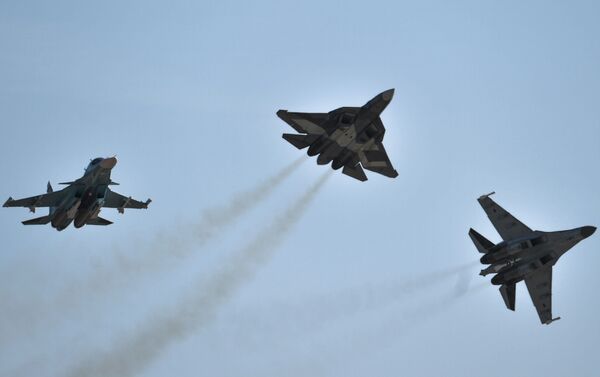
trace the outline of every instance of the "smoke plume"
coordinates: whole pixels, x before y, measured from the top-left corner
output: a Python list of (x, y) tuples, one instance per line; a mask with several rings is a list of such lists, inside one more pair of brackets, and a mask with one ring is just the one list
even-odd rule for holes
[[(63, 319), (64, 308), (72, 309), (89, 300), (92, 296), (130, 286), (130, 281), (144, 274), (169, 266), (168, 262), (185, 257), (205, 246), (208, 241), (217, 236), (228, 226), (269, 197), (300, 165), (305, 160), (304, 156), (289, 164), (275, 174), (249, 190), (235, 194), (227, 203), (204, 210), (199, 219), (182, 228), (164, 231), (147, 243), (137, 242), (137, 247), (115, 248), (106, 262), (94, 263), (94, 267), (84, 280), (67, 286), (54, 297), (44, 297), (24, 301), (15, 299), (11, 306), (10, 319), (0, 324), (0, 344), (10, 341), (8, 335), (18, 330), (27, 332), (31, 336), (39, 321), (60, 315)], [(14, 292), (2, 290), (1, 294), (3, 301), (9, 300)], [(4, 323), (11, 325), (3, 330)]]
[[(396, 304), (405, 302), (408, 309), (415, 310), (414, 304), (408, 304), (419, 294), (434, 287), (444, 285), (452, 285), (454, 280), (458, 278), (457, 283), (454, 289), (457, 298), (469, 289), (470, 271), (478, 262), (473, 262), (423, 274), (412, 278), (405, 278), (384, 282), (352, 287), (303, 299), (291, 301), (289, 296), (283, 301), (275, 301), (266, 308), (263, 304), (259, 311), (250, 306), (237, 309), (230, 315), (228, 330), (235, 334), (252, 348), (264, 343), (265, 333), (288, 334), (283, 338), (303, 336), (317, 333), (340, 321), (368, 312), (377, 311)], [(253, 324), (248, 332), (248, 323)]]
[(218, 308), (235, 293), (238, 288), (254, 276), (255, 271), (270, 258), (307, 209), (330, 175), (328, 171), (279, 217), (253, 240), (236, 253), (206, 285), (202, 284), (195, 290), (203, 293), (189, 297), (168, 313), (152, 318), (128, 337), (119, 340), (104, 353), (94, 355), (88, 359), (76, 364), (73, 369), (68, 372), (66, 376), (131, 376), (139, 372), (151, 361), (158, 356), (165, 348), (206, 324), (214, 317)]
[(191, 223), (187, 229), (178, 229), (176, 233), (171, 232), (161, 235), (143, 255), (141, 260), (137, 258), (129, 259), (129, 253), (118, 256), (120, 267), (128, 272), (142, 269), (146, 266), (154, 266), (161, 265), (161, 258), (174, 256), (183, 257), (200, 248), (243, 215), (268, 198), (300, 165), (305, 160), (304, 156), (289, 164), (274, 175), (268, 178), (252, 189), (235, 194), (226, 204), (203, 210), (199, 220)]

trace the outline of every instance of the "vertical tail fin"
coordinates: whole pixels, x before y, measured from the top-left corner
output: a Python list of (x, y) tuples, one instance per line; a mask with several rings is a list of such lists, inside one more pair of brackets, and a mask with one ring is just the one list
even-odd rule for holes
[[(52, 193), (53, 191), (53, 189), (51, 185), (50, 181), (48, 181), (47, 186), (47, 193)], [(49, 207), (49, 215), (52, 215), (54, 213), (55, 207)]]
[(514, 283), (512, 284), (506, 285), (502, 285), (499, 289), (503, 299), (507, 308), (513, 311), (515, 310), (516, 285)]
[(484, 254), (489, 252), (489, 251), (494, 245), (494, 244), (483, 236), (473, 229), (471, 228), (469, 232), (469, 235), (476, 247), (479, 252)]

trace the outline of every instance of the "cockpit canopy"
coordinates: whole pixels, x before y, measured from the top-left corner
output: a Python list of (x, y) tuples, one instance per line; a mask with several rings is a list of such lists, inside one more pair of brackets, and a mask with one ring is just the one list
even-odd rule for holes
[(92, 169), (101, 162), (104, 158), (99, 157), (97, 158), (93, 158), (95, 159), (91, 160), (89, 164), (85, 170), (86, 172), (91, 170)]

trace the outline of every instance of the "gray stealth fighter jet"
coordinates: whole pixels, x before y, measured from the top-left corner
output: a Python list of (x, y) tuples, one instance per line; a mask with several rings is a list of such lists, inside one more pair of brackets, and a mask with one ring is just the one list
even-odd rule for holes
[(109, 225), (113, 223), (98, 216), (101, 208), (116, 208), (122, 214), (125, 208), (147, 208), (151, 200), (149, 199), (145, 202), (141, 202), (114, 192), (107, 187), (111, 185), (119, 185), (110, 178), (111, 171), (118, 161), (114, 156), (109, 158), (97, 158), (92, 160), (87, 167), (83, 176), (75, 181), (71, 182), (59, 183), (68, 186), (62, 190), (54, 192), (49, 181), (47, 187), (47, 194), (16, 200), (10, 198), (4, 203), (3, 207), (28, 207), (32, 213), (38, 207), (49, 207), (49, 215), (21, 222), (25, 225), (44, 225), (49, 223), (59, 231), (65, 229), (72, 221), (77, 229), (85, 225)]
[(332, 162), (332, 168), (336, 170), (343, 167), (343, 173), (361, 181), (367, 181), (363, 168), (379, 173), (388, 177), (395, 178), (398, 174), (392, 166), (382, 143), (385, 132), (385, 128), (379, 116), (392, 99), (395, 89), (390, 89), (379, 94), (362, 107), (342, 107), (327, 113), (309, 113), (289, 112), (285, 110), (278, 110), (277, 115), (301, 134), (282, 134), (283, 138), (299, 149), (308, 148), (307, 155), (312, 156), (318, 155), (317, 162), (320, 166)]
[(491, 273), (496, 273), (491, 282), (495, 285), (500, 285), (500, 292), (508, 309), (515, 311), (515, 299), (516, 283), (524, 280), (540, 319), (543, 324), (548, 324), (561, 318), (552, 318), (551, 298), (552, 294), (552, 268), (559, 258), (579, 242), (593, 234), (597, 228), (590, 226), (585, 226), (569, 230), (552, 232), (533, 231), (488, 197), (492, 194), (481, 196), (478, 200), (495, 228), (504, 240), (496, 245), (471, 228), (468, 234), (479, 252), (484, 254), (480, 261), (489, 266), (479, 273), (484, 276)]

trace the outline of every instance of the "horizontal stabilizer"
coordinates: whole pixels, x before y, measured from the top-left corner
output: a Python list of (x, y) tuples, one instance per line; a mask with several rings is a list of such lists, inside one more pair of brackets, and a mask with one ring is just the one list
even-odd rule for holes
[(301, 149), (305, 148), (312, 144), (319, 137), (316, 135), (312, 135), (290, 134), (283, 134), (282, 137), (287, 141), (296, 147), (296, 148)]
[(501, 294), (508, 309), (514, 311), (515, 309), (516, 284), (510, 284), (508, 285), (502, 285), (499, 290)]
[(87, 225), (93, 225), (104, 226), (112, 224), (113, 222), (110, 221), (100, 217), (96, 217), (96, 218), (91, 219), (86, 222)]
[(44, 216), (28, 220), (22, 222), (23, 225), (43, 225), (47, 224), (51, 221), (52, 217), (49, 215), (45, 216)]
[(494, 245), (494, 244), (483, 236), (473, 229), (471, 228), (469, 232), (469, 235), (476, 247), (479, 252), (484, 254), (489, 252), (489, 251)]
[(357, 163), (357, 165), (353, 167), (348, 166), (348, 165), (344, 166), (342, 173), (354, 178), (363, 182), (367, 180), (367, 178), (361, 165)]

